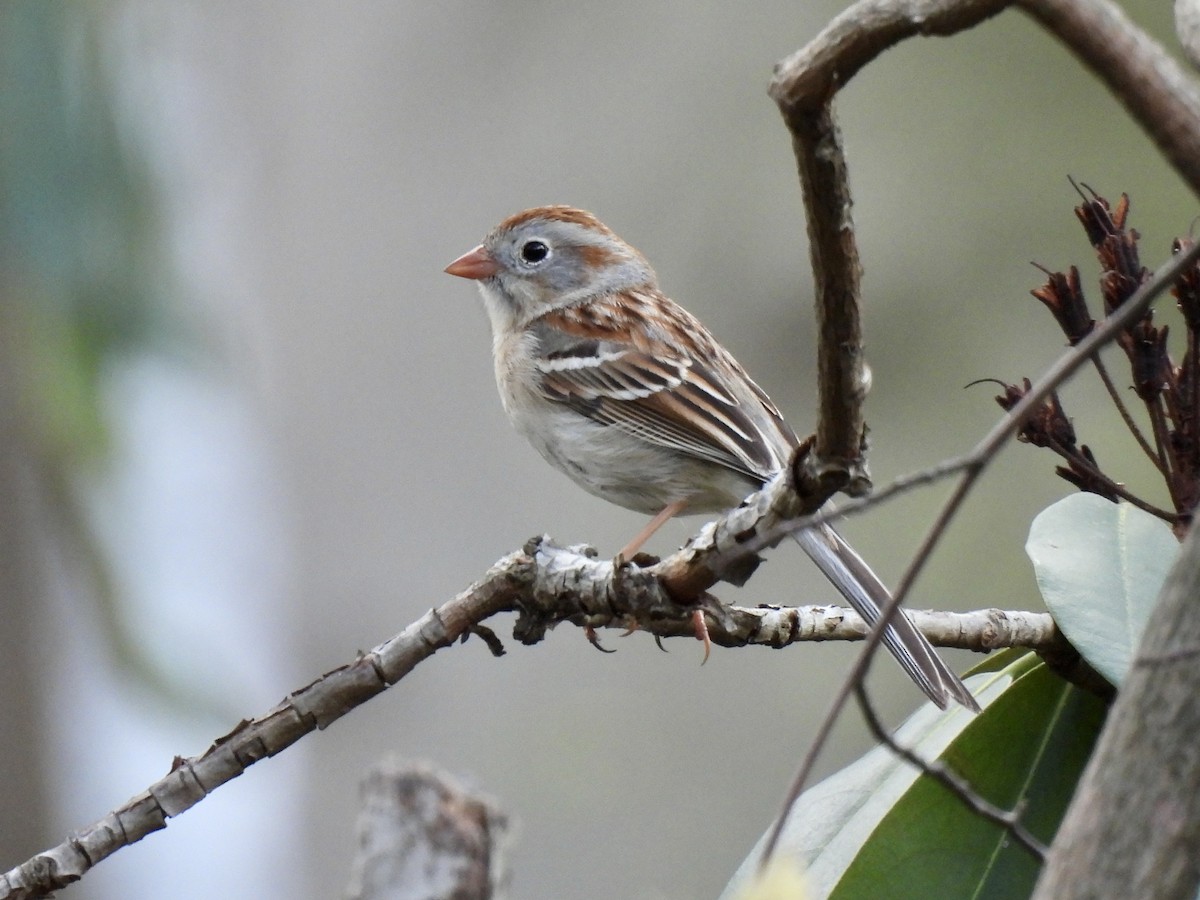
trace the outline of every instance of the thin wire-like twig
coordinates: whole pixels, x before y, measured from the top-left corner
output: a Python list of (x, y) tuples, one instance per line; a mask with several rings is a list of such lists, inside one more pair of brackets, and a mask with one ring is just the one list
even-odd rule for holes
[(1160, 455), (1151, 447), (1120, 396), (1100, 356), (1096, 354), (1093, 358), (1093, 363), (1101, 380), (1125, 425), (1145, 454), (1165, 478), (1167, 472), (1165, 465)]
[(1164, 481), (1173, 502), (1178, 508), (1177, 483), (1176, 474), (1179, 470), (1178, 457), (1171, 439), (1163, 410), (1158, 400), (1146, 401), (1147, 411), (1150, 419), (1156, 444), (1165, 463)]
[(872, 735), (894, 753), (943, 786), (973, 812), (1004, 829), (1041, 864), (1046, 859), (1047, 847), (1020, 822), (1020, 809), (1007, 810), (995, 805), (978, 794), (968, 780), (939, 760), (925, 760), (912, 750), (899, 744), (883, 725), (863, 683), (858, 683), (855, 688), (856, 697), (861, 711)]

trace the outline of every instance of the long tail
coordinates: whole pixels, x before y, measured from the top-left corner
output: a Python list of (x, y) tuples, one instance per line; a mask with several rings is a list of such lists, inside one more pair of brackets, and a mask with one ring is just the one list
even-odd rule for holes
[[(821, 525), (795, 534), (794, 538), (822, 572), (871, 627), (879, 620), (881, 609), (890, 599), (890, 592), (849, 544), (829, 525)], [(978, 712), (980, 708), (966, 686), (945, 664), (928, 641), (910, 621), (902, 608), (894, 615), (883, 636), (883, 642), (911, 678), (939, 708), (945, 709), (952, 698), (970, 711)]]

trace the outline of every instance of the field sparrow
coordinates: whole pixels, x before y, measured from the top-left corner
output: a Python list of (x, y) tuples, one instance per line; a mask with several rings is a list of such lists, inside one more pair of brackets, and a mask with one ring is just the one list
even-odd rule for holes
[[(560, 205), (525, 210), (501, 222), (477, 247), (449, 264), (446, 273), (477, 281), (492, 326), (495, 373), (503, 405), (512, 422), (545, 459), (592, 494), (655, 518), (623, 553), (627, 559), (660, 524), (680, 512), (709, 513), (730, 509), (788, 464), (798, 439), (767, 395), (698, 320), (663, 294), (646, 259), (589, 213)], [(890, 594), (866, 564), (832, 528), (824, 524), (795, 535), (807, 554), (868, 623), (874, 623)], [(885, 632), (884, 643), (920, 688), (942, 709), (953, 699), (969, 709), (979, 709), (971, 695), (901, 610)]]

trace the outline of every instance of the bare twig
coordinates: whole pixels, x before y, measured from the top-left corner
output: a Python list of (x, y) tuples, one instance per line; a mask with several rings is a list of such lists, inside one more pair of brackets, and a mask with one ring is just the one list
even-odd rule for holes
[[(726, 607), (722, 608), (722, 622), (710, 623), (709, 632), (713, 643), (725, 647), (755, 645), (778, 647), (801, 641), (865, 641), (869, 631), (864, 621), (853, 610), (837, 607), (768, 607)], [(1023, 647), (1052, 654), (1068, 646), (1049, 614), (1014, 610), (986, 609), (963, 613), (938, 610), (908, 610), (907, 614), (924, 636), (935, 646), (984, 652), (1005, 647)], [(687, 622), (671, 620), (654, 626), (653, 633), (662, 636), (689, 636)]]
[[(581, 626), (621, 628), (633, 617), (641, 629), (660, 637), (693, 636), (691, 608), (674, 602), (652, 569), (614, 568), (611, 560), (600, 560), (586, 548), (562, 548), (543, 538), (498, 561), (480, 581), (371, 651), (299, 689), (268, 713), (242, 723), (196, 758), (176, 759), (167, 775), (117, 809), (64, 841), (0, 876), (0, 900), (37, 897), (78, 880), (99, 861), (156, 830), (261, 759), (275, 755), (313, 731), (324, 728), (400, 680), (419, 663), (470, 634), (481, 635), (493, 654), (501, 650), (498, 640), (480, 623), (502, 611), (518, 611), (513, 635), (525, 643), (538, 642), (555, 623), (571, 622)], [(756, 645), (776, 648), (803, 641), (862, 640), (868, 634), (864, 622), (853, 612), (834, 607), (789, 608), (779, 607), (744, 608), (724, 605), (706, 594), (699, 602), (708, 617), (712, 642), (730, 647)], [(1011, 646), (1028, 646), (1045, 653), (1062, 652), (1067, 646), (1048, 615), (1016, 611), (986, 610), (972, 613), (913, 612), (913, 619), (934, 644), (984, 651)]]
[(1167, 469), (1164, 480), (1171, 495), (1172, 504), (1179, 508), (1177, 492), (1177, 474), (1179, 470), (1179, 463), (1176, 451), (1170, 438), (1169, 429), (1161, 404), (1158, 400), (1145, 403), (1148, 412), (1156, 445)]
[(1200, 195), (1200, 93), (1193, 78), (1156, 42), (1133, 24), (1117, 5), (1107, 0), (1019, 0), (1019, 6), (1072, 50), (1111, 91), (1146, 132), (1194, 193)]
[(481, 580), (437, 610), (427, 613), (394, 638), (296, 692), (263, 716), (239, 723), (231, 733), (219, 739), (199, 757), (175, 760), (168, 774), (104, 818), (0, 876), (0, 898), (16, 900), (43, 896), (78, 880), (98, 862), (152, 832), (165, 827), (167, 819), (186, 810), (260, 760), (275, 755), (316, 729), (323, 729), (350, 710), (386, 689), (439, 649), (450, 646), (476, 623), (512, 605), (518, 583), (528, 578), (529, 556), (519, 552), (500, 561)]
[(1160, 473), (1166, 476), (1167, 470), (1161, 455), (1150, 446), (1128, 409), (1116, 388), (1100, 355), (1093, 356), (1093, 362), (1098, 374), (1126, 427), (1145, 454)]
[(859, 0), (830, 22), (813, 41), (777, 65), (769, 92), (790, 122), (789, 116), (817, 110), (828, 102), (857, 72), (883, 52), (911, 36), (952, 35), (973, 27), (1011, 5), (1018, 5), (1071, 49), (1113, 92), (1145, 130), (1195, 193), (1200, 194), (1200, 95), (1190, 76), (1155, 42), (1134, 26), (1111, 0)]
[(777, 64), (769, 90), (771, 96), (784, 112), (785, 118), (819, 109), (862, 68), (886, 50), (910, 37), (954, 34), (972, 27), (1005, 9), (1012, 0), (859, 0), (835, 18), (806, 46)]
[(1046, 445), (1062, 458), (1068, 460), (1071, 464), (1089, 475), (1095, 482), (1113, 495), (1122, 499), (1145, 512), (1174, 526), (1179, 520), (1179, 514), (1161, 508), (1142, 499), (1111, 478), (1083, 456), (1058, 442), (1050, 439)]
[(810, 112), (794, 113), (788, 124), (792, 133), (807, 214), (810, 249), (816, 292), (816, 314), (819, 337), (818, 354), (819, 415), (813, 451), (804, 456), (808, 478), (836, 489), (843, 488), (852, 496), (866, 494), (870, 485), (861, 454), (864, 425), (862, 408), (869, 381), (863, 358), (860, 294), (861, 269), (851, 217), (851, 199), (840, 133), (830, 106), (824, 105)]

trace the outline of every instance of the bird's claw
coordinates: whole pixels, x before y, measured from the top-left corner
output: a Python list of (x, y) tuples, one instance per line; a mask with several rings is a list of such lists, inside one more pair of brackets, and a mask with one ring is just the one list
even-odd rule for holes
[(593, 626), (589, 624), (585, 626), (585, 635), (590, 644), (596, 649), (603, 653), (615, 653), (616, 649), (608, 649), (603, 647)]
[(703, 610), (697, 608), (692, 615), (696, 638), (704, 643), (704, 656), (701, 664), (703, 665), (707, 662), (710, 655), (712, 645), (706, 622), (704, 616)]

